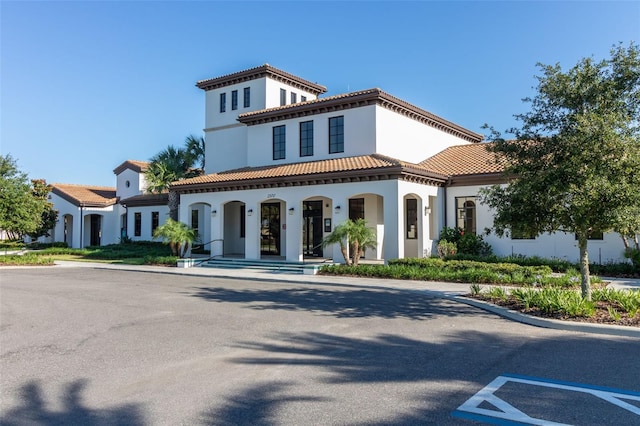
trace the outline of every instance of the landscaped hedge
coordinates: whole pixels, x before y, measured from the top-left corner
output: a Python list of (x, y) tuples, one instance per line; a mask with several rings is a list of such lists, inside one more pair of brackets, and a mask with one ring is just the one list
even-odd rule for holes
[(135, 242), (124, 244), (117, 244), (102, 246), (87, 247), (88, 253), (83, 256), (88, 259), (95, 259), (112, 260), (143, 257), (148, 256), (169, 256), (171, 253), (169, 246), (159, 242), (153, 242), (146, 241), (142, 242)]
[[(543, 265), (548, 266), (555, 272), (564, 273), (571, 270), (579, 270), (579, 264), (560, 259), (549, 259), (536, 256), (528, 256), (518, 255), (502, 257), (496, 255), (484, 256), (475, 256), (463, 254), (456, 254), (448, 259), (457, 260), (470, 260), (491, 263), (512, 263), (524, 266), (539, 266)], [(622, 276), (629, 277), (640, 276), (640, 270), (632, 264), (628, 262), (623, 262), (619, 263), (608, 263), (604, 264), (590, 263), (590, 272), (597, 275), (606, 276)]]
[(28, 253), (22, 255), (4, 255), (0, 256), (0, 265), (7, 266), (36, 266), (53, 265), (54, 263), (53, 259), (50, 257)]
[[(433, 258), (416, 258), (390, 260), (388, 265), (373, 265), (361, 264), (356, 267), (343, 265), (324, 266), (320, 270), (320, 274), (333, 275), (350, 275), (354, 276), (435, 281), (513, 285), (534, 285), (544, 287), (553, 287), (574, 288), (579, 285), (580, 279), (575, 272), (560, 276), (552, 276), (552, 270), (547, 266), (522, 266), (514, 264), (500, 263), (496, 264), (470, 261), (444, 260)], [(593, 277), (593, 282), (599, 282), (598, 277)]]

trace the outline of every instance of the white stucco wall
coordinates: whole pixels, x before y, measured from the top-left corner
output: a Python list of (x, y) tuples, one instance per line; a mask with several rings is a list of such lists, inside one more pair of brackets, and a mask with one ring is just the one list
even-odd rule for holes
[(405, 161), (417, 163), (430, 157), (450, 146), (468, 144), (469, 142), (452, 135), (380, 106), (376, 106), (375, 127), (376, 152)]
[[(130, 169), (126, 169), (116, 176), (116, 196), (121, 199), (125, 199), (133, 196), (140, 195), (146, 188), (146, 180), (143, 173), (139, 173)], [(129, 186), (125, 185), (129, 181)]]
[[(205, 129), (211, 129), (236, 124), (238, 115), (246, 112), (260, 110), (266, 108), (265, 92), (266, 78), (261, 78), (207, 91), (205, 93)], [(244, 87), (250, 87), (250, 107), (244, 108)], [(232, 110), (232, 90), (238, 90), (238, 109)], [(226, 93), (226, 108), (225, 112), (220, 112), (220, 93)]]
[[(138, 206), (136, 207), (129, 207), (127, 210), (127, 234), (129, 238), (134, 241), (149, 241), (153, 240), (151, 227), (152, 223), (152, 212), (159, 212), (159, 226), (165, 223), (169, 216), (169, 210), (168, 206)], [(141, 213), (141, 236), (135, 236), (135, 213)]]
[(297, 103), (301, 102), (301, 96), (306, 96), (307, 101), (313, 100), (317, 98), (316, 95), (311, 93), (271, 79), (266, 79), (265, 92), (266, 108), (269, 108), (281, 106), (280, 99), (280, 89), (284, 89), (286, 92), (286, 100), (285, 105), (291, 105), (291, 92), (296, 93), (297, 97)]
[[(283, 164), (306, 161), (315, 161), (333, 158), (348, 157), (375, 153), (375, 109), (374, 105), (365, 107), (320, 114), (258, 125), (248, 126), (248, 166), (259, 166), (271, 164)], [(340, 153), (329, 154), (329, 118), (344, 116), (344, 152)], [(314, 133), (314, 156), (300, 157), (300, 122), (313, 121)], [(273, 127), (286, 125), (286, 158), (281, 160), (273, 160)]]
[[(404, 196), (409, 193), (421, 199), (418, 204), (419, 238), (410, 242), (414, 245), (408, 255), (415, 257), (430, 253), (433, 241), (431, 233), (433, 227), (431, 223), (437, 214), (434, 208), (430, 214), (424, 214), (424, 209), (437, 193), (437, 188), (408, 182), (390, 180), (388, 181), (365, 182), (249, 190), (181, 195), (180, 220), (187, 224), (191, 214), (189, 206), (197, 202), (208, 203), (217, 213), (213, 215), (203, 215), (210, 218), (211, 239), (224, 239), (225, 252), (242, 253), (248, 259), (260, 259), (259, 237), (261, 204), (267, 202), (279, 202), (281, 206), (282, 235), (281, 254), (291, 261), (303, 260), (302, 234), (302, 208), (304, 200), (323, 200), (323, 219), (330, 218), (332, 229), (349, 218), (348, 200), (352, 198), (365, 198), (365, 219), (368, 225), (376, 230), (378, 238), (377, 248), (366, 252), (365, 257), (369, 259), (387, 259), (405, 256), (405, 215)], [(224, 230), (225, 214), (239, 215), (239, 205), (224, 209), (226, 204), (235, 201), (245, 202), (245, 219), (246, 239), (239, 239), (239, 228), (234, 224)], [(336, 245), (325, 249), (324, 256), (339, 261), (343, 260), (338, 245)], [(289, 212), (290, 207), (294, 209), (293, 214)], [(238, 246), (244, 241), (244, 247)]]
[(247, 127), (240, 123), (236, 123), (235, 125), (217, 130), (205, 131), (205, 156), (206, 160), (205, 165), (205, 173), (209, 174), (232, 169), (243, 167), (247, 166)]
[(95, 214), (102, 216), (101, 225), (101, 245), (115, 244), (119, 242), (120, 234), (120, 213), (125, 211), (121, 206), (116, 205), (103, 208), (87, 207), (81, 208), (73, 204), (53, 193), (50, 193), (54, 209), (58, 211), (58, 222), (55, 227), (52, 234), (52, 240), (55, 242), (64, 242), (64, 216), (69, 215), (73, 217), (70, 227), (71, 241), (68, 241), (69, 246), (74, 248), (87, 247), (90, 243), (90, 215)]
[[(557, 258), (573, 262), (579, 262), (579, 251), (574, 234), (570, 234), (559, 232), (551, 234), (542, 234), (532, 240), (526, 239), (513, 239), (509, 236), (499, 237), (493, 232), (484, 238), (492, 247), (494, 253), (500, 256), (514, 255), (537, 256), (548, 258)], [(625, 262), (626, 260), (623, 255), (623, 247), (620, 237), (614, 233), (604, 234), (603, 240), (589, 240), (588, 245), (589, 258), (591, 263)], [(455, 228), (455, 197), (476, 196), (481, 186), (468, 186), (466, 187), (453, 187), (447, 188), (447, 225)], [(478, 202), (476, 206), (477, 217), (476, 221), (477, 233), (482, 233), (485, 228), (493, 229), (493, 213), (488, 207)]]

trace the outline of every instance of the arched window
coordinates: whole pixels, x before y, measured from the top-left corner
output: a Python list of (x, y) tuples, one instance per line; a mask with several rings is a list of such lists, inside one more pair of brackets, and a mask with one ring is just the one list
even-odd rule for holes
[(456, 219), (457, 227), (465, 231), (465, 233), (476, 234), (476, 197), (456, 197), (456, 209), (457, 215)]

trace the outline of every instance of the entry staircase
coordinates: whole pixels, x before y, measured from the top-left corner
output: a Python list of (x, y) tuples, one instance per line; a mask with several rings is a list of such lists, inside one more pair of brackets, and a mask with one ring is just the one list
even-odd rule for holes
[(271, 259), (250, 260), (246, 259), (221, 257), (215, 257), (202, 262), (199, 266), (211, 268), (234, 269), (248, 269), (266, 271), (276, 273), (302, 274), (315, 275), (321, 266), (334, 264), (331, 259), (314, 259), (303, 262), (291, 262), (283, 260)]

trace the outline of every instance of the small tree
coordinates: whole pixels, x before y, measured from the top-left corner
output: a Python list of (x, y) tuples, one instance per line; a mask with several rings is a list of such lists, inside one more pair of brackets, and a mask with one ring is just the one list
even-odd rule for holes
[(40, 223), (37, 229), (28, 235), (34, 240), (35, 240), (42, 236), (48, 237), (50, 236), (50, 232), (55, 226), (58, 220), (58, 211), (53, 209), (53, 204), (48, 201), (48, 195), (51, 190), (51, 185), (48, 185), (44, 179), (31, 179), (33, 191), (32, 192), (33, 196), (42, 203), (43, 209)]
[(367, 227), (364, 219), (360, 218), (355, 221), (350, 221), (351, 223), (349, 230), (349, 238), (352, 261), (353, 266), (358, 266), (360, 257), (364, 255), (364, 251), (368, 248), (376, 248), (377, 244), (377, 239), (375, 231), (371, 228)]
[(164, 243), (168, 243), (170, 247), (172, 254), (177, 257), (184, 258), (190, 247), (197, 237), (196, 231), (185, 224), (169, 218), (165, 223), (157, 228), (156, 229), (153, 234), (154, 238), (158, 238), (162, 239)]
[(29, 181), (27, 175), (19, 170), (15, 160), (9, 154), (0, 156), (0, 229), (5, 230), (11, 239), (18, 239), (28, 234), (35, 233), (42, 225), (43, 214), (48, 204), (46, 197), (37, 196), (32, 185)]
[(633, 42), (629, 48), (615, 47), (611, 50), (611, 58), (596, 63), (592, 58), (585, 58), (565, 73), (559, 65), (549, 66), (539, 65), (543, 73), (539, 78), (536, 97), (523, 101), (531, 103), (531, 112), (515, 116), (522, 123), (522, 127), (509, 130), (516, 139), (504, 140), (494, 131), (495, 143), (488, 148), (508, 160), (505, 173), (509, 183), (505, 186), (496, 185), (481, 192), (481, 201), (495, 209), (494, 226), (498, 234), (514, 229), (529, 235), (559, 231), (575, 234), (579, 246), (582, 296), (589, 301), (591, 296), (588, 251), (588, 239), (591, 234), (624, 229), (631, 212), (638, 212), (640, 208), (640, 98), (640, 50)]
[[(323, 247), (335, 244), (339, 244), (341, 252), (344, 258), (346, 265), (352, 265), (357, 266), (360, 258), (366, 248), (375, 248), (377, 244), (377, 238), (374, 230), (366, 226), (365, 219), (357, 219), (355, 222), (349, 219), (337, 226), (331, 234), (324, 238), (322, 243)], [(351, 258), (349, 255), (348, 248), (350, 252)]]

